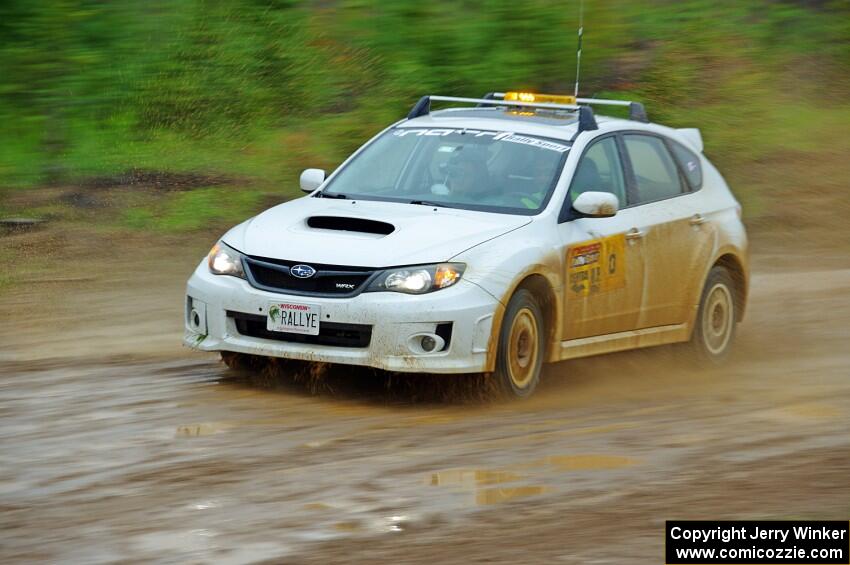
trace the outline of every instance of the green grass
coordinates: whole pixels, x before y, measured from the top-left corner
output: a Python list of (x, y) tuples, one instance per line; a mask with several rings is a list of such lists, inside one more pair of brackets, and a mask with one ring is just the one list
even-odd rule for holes
[[(13, 275), (14, 271), (9, 268), (0, 269), (0, 295), (6, 289), (12, 285), (14, 281)], [(9, 265), (13, 263), (14, 258), (12, 253), (8, 250), (4, 249), (0, 249), (0, 264)]]
[[(471, 95), (517, 87), (550, 92), (572, 92), (576, 10), (542, 0), (528, 0), (521, 9), (507, 0), (495, 0), (482, 7), (441, 0), (426, 5), (416, 1), (345, 0), (322, 7), (285, 2), (259, 4), (242, 0), (222, 4), (197, 0), (159, 5), (154, 11), (128, 0), (97, 6), (76, 0), (50, 8), (13, 0), (0, 16), (0, 151), (0, 213), (21, 213), (5, 203), (12, 192), (38, 189), (46, 183), (49, 170), (60, 171), (65, 186), (134, 169), (199, 173), (231, 178), (231, 186), (199, 188), (189, 192), (128, 195), (117, 199), (118, 210), (94, 219), (132, 229), (178, 232), (239, 220), (278, 196), (281, 200), (298, 195), (298, 174), (307, 166), (331, 170), (371, 135), (403, 115), (423, 92)], [(804, 166), (802, 162), (776, 158), (846, 151), (850, 112), (850, 11), (843, 2), (739, 2), (731, 0), (688, 0), (656, 6), (634, 1), (596, 0), (586, 5), (582, 94), (644, 101), (652, 120), (676, 127), (700, 127), (708, 155), (725, 175), (752, 218), (771, 206), (771, 190), (783, 174), (752, 165), (774, 159), (778, 168)], [(92, 216), (42, 205), (22, 210), (90, 221)], [(46, 132), (58, 131), (64, 143), (48, 151)]]
[(124, 210), (120, 218), (120, 223), (128, 228), (144, 230), (155, 230), (163, 232), (176, 232), (206, 230), (250, 217), (258, 209), (263, 193), (253, 190), (238, 190), (232, 187), (209, 187), (161, 196), (154, 201), (129, 207)]
[[(387, 115), (365, 118), (353, 113), (309, 119), (285, 128), (271, 129), (240, 138), (190, 138), (167, 130), (136, 139), (109, 131), (101, 132), (81, 127), (77, 143), (64, 161), (76, 180), (115, 174), (132, 168), (156, 171), (196, 172), (233, 178), (232, 185), (192, 189), (188, 192), (162, 193), (118, 200), (123, 207), (116, 224), (130, 228), (171, 232), (198, 230), (211, 225), (225, 225), (248, 217), (277, 195), (282, 201), (299, 195), (298, 176), (303, 168), (314, 166), (332, 170), (354, 149), (394, 117)], [(750, 86), (745, 100), (721, 96), (712, 104), (661, 109), (648, 102), (650, 117), (660, 114), (665, 123), (675, 127), (698, 127), (702, 130), (707, 154), (721, 170), (743, 204), (748, 218), (759, 217), (767, 208), (773, 179), (753, 175), (752, 164), (779, 154), (800, 154), (849, 149), (845, 130), (850, 122), (850, 105), (819, 106), (811, 102), (774, 94), (769, 88)], [(63, 204), (13, 210), (4, 205), (0, 190), (0, 215), (31, 215), (73, 219), (80, 216), (72, 210), (63, 210)], [(39, 168), (39, 159), (15, 147), (1, 156), (5, 167)], [(22, 190), (37, 186), (37, 173), (18, 175), (19, 183), (6, 183), (5, 190)]]

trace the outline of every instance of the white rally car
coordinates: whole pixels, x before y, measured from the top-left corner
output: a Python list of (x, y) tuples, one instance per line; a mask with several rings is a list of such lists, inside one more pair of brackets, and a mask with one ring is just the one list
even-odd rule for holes
[[(739, 206), (720, 174), (702, 153), (702, 139), (697, 129), (673, 129), (648, 122), (642, 105), (627, 102), (511, 92), (487, 94), (483, 99), (424, 96), (406, 116), (368, 141), (328, 177), (319, 169), (306, 169), (301, 176), (301, 188), (310, 194), (272, 208), (229, 230), (196, 269), (187, 284), (185, 344), (203, 351), (218, 351), (231, 362), (241, 354), (367, 366), (401, 372), (456, 373), (487, 372), (506, 393), (525, 397), (537, 386), (542, 363), (672, 342), (689, 342), (698, 356), (718, 362), (728, 354), (736, 325), (744, 313), (748, 281), (747, 240)], [(591, 104), (627, 105), (629, 120), (594, 116)], [(432, 113), (432, 101), (452, 106)]]

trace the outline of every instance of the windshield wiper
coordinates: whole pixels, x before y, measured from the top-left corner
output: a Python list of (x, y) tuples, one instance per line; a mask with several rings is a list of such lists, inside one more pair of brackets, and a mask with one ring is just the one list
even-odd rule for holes
[(449, 208), (455, 208), (455, 206), (442, 202), (429, 201), (425, 200), (413, 200), (408, 203), (418, 205), (420, 205)]
[(321, 191), (316, 195), (319, 197), (324, 198), (345, 199), (349, 198), (345, 194), (341, 193), (327, 193), (323, 191)]

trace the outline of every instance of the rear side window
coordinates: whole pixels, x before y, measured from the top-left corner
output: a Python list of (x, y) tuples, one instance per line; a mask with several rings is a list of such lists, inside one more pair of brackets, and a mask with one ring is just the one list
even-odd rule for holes
[(636, 134), (628, 134), (623, 136), (624, 143), (634, 172), (638, 195), (638, 200), (642, 203), (665, 199), (682, 194), (683, 186), (678, 169), (664, 142), (659, 138), (651, 136)]
[(702, 171), (699, 157), (693, 152), (677, 142), (669, 140), (669, 145), (672, 153), (679, 164), (686, 178), (691, 190), (698, 190), (702, 185)]

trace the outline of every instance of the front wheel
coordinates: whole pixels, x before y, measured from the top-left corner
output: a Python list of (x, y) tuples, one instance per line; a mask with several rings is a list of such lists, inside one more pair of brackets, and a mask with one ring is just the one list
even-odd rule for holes
[(710, 271), (703, 290), (690, 345), (692, 349), (700, 361), (718, 364), (724, 361), (729, 355), (734, 337), (737, 318), (735, 295), (735, 285), (732, 277), (726, 269), (716, 265)]
[(499, 389), (508, 396), (524, 398), (532, 394), (538, 383), (543, 361), (545, 338), (543, 318), (541, 309), (533, 294), (524, 288), (514, 294), (507, 306), (504, 319), (501, 327), (498, 347), (495, 377)]

